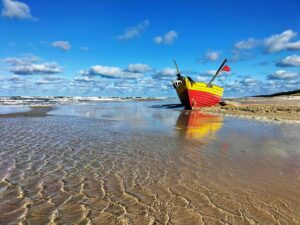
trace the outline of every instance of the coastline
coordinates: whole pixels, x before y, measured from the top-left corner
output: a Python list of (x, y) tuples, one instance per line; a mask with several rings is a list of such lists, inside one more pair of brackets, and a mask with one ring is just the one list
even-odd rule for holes
[[(300, 123), (300, 96), (281, 96), (279, 97), (256, 97), (246, 98), (226, 99), (218, 105), (213, 107), (207, 107), (196, 109), (204, 113), (216, 114), (221, 115), (249, 119), (254, 119), (260, 121), (270, 122), (289, 123)], [(56, 105), (46, 105), (40, 104), (38, 105), (31, 105), (29, 111), (0, 114), (0, 118), (28, 117), (42, 117), (46, 116), (48, 112), (52, 110)]]

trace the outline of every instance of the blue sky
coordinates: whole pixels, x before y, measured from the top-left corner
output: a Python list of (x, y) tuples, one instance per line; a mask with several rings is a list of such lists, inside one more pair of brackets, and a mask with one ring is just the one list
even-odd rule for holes
[(0, 26), (1, 30), (0, 45), (0, 95), (47, 95), (128, 96), (176, 96), (170, 81), (176, 77), (172, 59), (176, 59), (183, 74), (192, 76), (195, 80), (207, 82), (224, 58), (228, 59), (228, 64), (232, 69), (230, 73), (222, 73), (215, 82), (225, 88), (225, 96), (245, 96), (299, 89), (300, 79), (300, 24), (299, 16), (300, 2), (296, 0), (278, 1), (230, 1), (222, 2), (214, 0), (206, 1), (115, 1), (83, 0), (71, 1), (45, 0), (41, 1), (27, 0), (1, 0), (1, 9)]

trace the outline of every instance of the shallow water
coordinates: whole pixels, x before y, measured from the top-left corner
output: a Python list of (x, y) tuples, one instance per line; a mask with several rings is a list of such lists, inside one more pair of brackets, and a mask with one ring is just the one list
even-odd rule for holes
[(180, 108), (162, 105), (170, 103), (165, 101), (147, 102), (106, 103), (90, 105), (74, 105), (57, 107), (48, 117), (26, 118), (0, 118), (0, 224), (154, 224), (300, 224), (300, 174), (299, 125), (265, 123), (252, 120), (230, 118), (185, 111)]
[(30, 108), (27, 106), (16, 106), (4, 105), (0, 105), (0, 114), (6, 114), (11, 113), (24, 112), (29, 111)]

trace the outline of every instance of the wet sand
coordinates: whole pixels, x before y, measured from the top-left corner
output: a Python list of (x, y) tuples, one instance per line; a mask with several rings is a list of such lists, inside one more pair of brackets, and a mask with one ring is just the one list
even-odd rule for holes
[(228, 101), (228, 104), (211, 107), (200, 108), (201, 112), (216, 113), (220, 113), (226, 115), (240, 116), (245, 117), (263, 120), (276, 121), (281, 121), (300, 122), (300, 97), (267, 97), (263, 98), (259, 98), (237, 99), (232, 100), (235, 102)]
[(0, 118), (0, 224), (195, 224), (300, 224), (300, 165), (299, 136), (300, 126), (291, 124), (273, 124), (187, 111), (177, 108), (159, 107), (167, 103), (163, 102), (110, 103), (81, 106), (62, 106), (48, 112), (49, 116), (35, 116)]
[(46, 116), (48, 112), (49, 112), (54, 108), (51, 106), (31, 106), (29, 110), (28, 111), (18, 112), (14, 112), (10, 113), (0, 114), (0, 118), (4, 118), (21, 117), (41, 117)]

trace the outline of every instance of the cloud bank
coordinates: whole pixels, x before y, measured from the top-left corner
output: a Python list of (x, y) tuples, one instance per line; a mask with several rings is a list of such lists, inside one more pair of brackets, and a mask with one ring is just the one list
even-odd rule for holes
[(99, 76), (107, 78), (118, 79), (137, 79), (143, 77), (143, 74), (139, 72), (133, 72), (122, 69), (118, 67), (105, 66), (99, 65), (95, 65), (90, 68), (91, 69), (80, 71), (81, 75), (86, 76)]
[(151, 67), (149, 65), (145, 64), (138, 63), (136, 64), (129, 64), (127, 68), (127, 69), (129, 72), (138, 73), (143, 73), (151, 71)]
[(292, 30), (287, 30), (279, 34), (275, 34), (269, 37), (264, 40), (265, 49), (267, 53), (271, 53), (278, 52), (284, 50), (300, 50), (300, 40), (298, 41), (292, 42), (291, 40), (297, 36), (297, 33)]
[(63, 71), (61, 67), (60, 67), (54, 62), (39, 62), (41, 61), (38, 57), (34, 56), (31, 56), (27, 57), (23, 57), (19, 58), (15, 57), (3, 59), (5, 60), (3, 61), (10, 65), (10, 72), (17, 75), (49, 75), (59, 73)]
[(299, 77), (300, 73), (294, 72), (290, 72), (283, 70), (279, 70), (274, 73), (268, 76), (268, 79), (271, 80), (287, 80)]
[(300, 55), (290, 55), (292, 56), (288, 56), (282, 60), (277, 63), (276, 62), (276, 66), (281, 67), (300, 67)]

